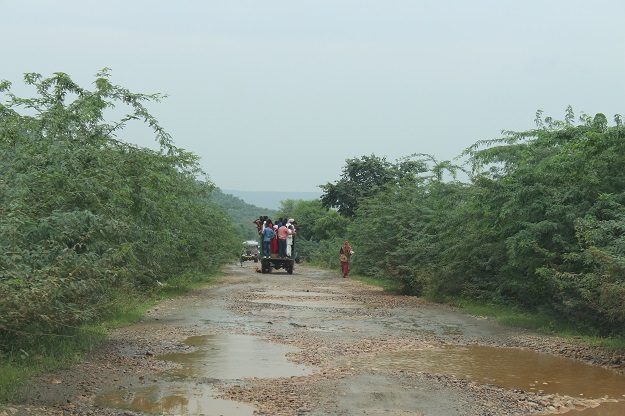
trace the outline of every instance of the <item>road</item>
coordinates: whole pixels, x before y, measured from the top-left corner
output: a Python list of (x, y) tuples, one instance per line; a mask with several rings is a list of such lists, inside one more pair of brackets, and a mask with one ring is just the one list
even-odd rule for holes
[[(513, 388), (445, 371), (446, 358), (459, 351), (471, 370), (487, 366), (490, 356), (479, 358), (472, 348), (497, 348), (492, 351), (536, 351), (544, 355), (573, 357), (579, 362), (594, 360), (619, 378), (625, 364), (622, 353), (606, 352), (567, 340), (535, 334), (497, 324), (488, 318), (470, 316), (450, 306), (429, 303), (419, 298), (387, 294), (380, 289), (341, 277), (338, 273), (298, 265), (292, 275), (279, 271), (268, 274), (257, 273), (254, 262), (227, 266), (218, 283), (176, 299), (164, 300), (147, 313), (141, 323), (112, 331), (105, 345), (89, 354), (83, 362), (71, 368), (40, 377), (26, 391), (26, 400), (0, 409), (0, 416), (43, 415), (132, 415), (159, 414), (202, 415), (381, 415), (459, 416), (464, 415), (515, 415), (549, 412), (555, 413), (595, 406), (606, 400), (544, 391), (541, 387)], [(420, 363), (416, 358), (426, 353), (433, 354)], [(523, 363), (511, 362), (510, 367), (523, 367)], [(431, 369), (418, 367), (433, 362)]]

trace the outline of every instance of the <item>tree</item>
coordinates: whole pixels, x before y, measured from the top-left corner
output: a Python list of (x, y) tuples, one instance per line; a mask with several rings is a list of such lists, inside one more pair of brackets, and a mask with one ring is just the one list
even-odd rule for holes
[[(93, 92), (78, 86), (67, 74), (56, 73), (48, 79), (33, 73), (24, 75), (26, 84), (34, 87), (37, 94), (34, 98), (20, 98), (11, 93), (9, 81), (0, 83), (0, 91), (7, 99), (0, 107), (0, 291), (0, 349), (9, 338), (14, 340), (27, 333), (62, 331), (82, 323), (97, 320), (106, 312), (115, 292), (151, 288), (157, 280), (163, 282), (184, 272), (213, 272), (231, 256), (233, 242), (226, 215), (217, 207), (207, 202), (214, 185), (207, 180), (197, 180), (202, 173), (197, 163), (198, 157), (175, 147), (171, 138), (144, 106), (144, 102), (159, 101), (163, 96), (138, 94), (111, 83), (109, 71), (105, 69), (96, 75)], [(128, 121), (141, 120), (152, 129), (161, 151), (140, 148), (117, 139)], [(117, 121), (106, 121), (104, 112), (117, 104), (128, 108), (130, 112)]]
[(504, 248), (496, 291), (501, 299), (535, 307), (547, 307), (579, 322), (609, 331), (623, 323), (624, 309), (614, 305), (623, 303), (622, 288), (625, 281), (619, 265), (625, 257), (620, 236), (623, 207), (622, 191), (625, 186), (625, 132), (618, 116), (614, 127), (609, 127), (605, 115), (582, 115), (580, 124), (573, 125), (573, 112), (569, 107), (565, 122), (537, 116), (537, 129), (523, 132), (505, 132), (505, 137), (496, 141), (480, 142), (468, 150), (475, 171), (474, 183), (483, 187), (483, 201), (490, 211), (487, 228), (496, 233), (495, 237)]
[(361, 201), (374, 195), (383, 190), (389, 185), (398, 184), (406, 180), (411, 180), (416, 175), (427, 170), (426, 164), (422, 161), (408, 158), (392, 163), (372, 154), (371, 156), (363, 156), (359, 159), (346, 159), (346, 164), (343, 168), (342, 177), (335, 184), (330, 183), (320, 186), (324, 192), (321, 198), (322, 205), (327, 208), (336, 208), (341, 215), (353, 218)]
[(430, 291), (444, 275), (448, 275), (450, 257), (446, 256), (454, 244), (458, 244), (459, 235), (466, 236), (465, 231), (460, 229), (464, 222), (458, 220), (455, 210), (462, 205), (467, 194), (468, 187), (456, 181), (447, 183), (442, 181), (445, 166), (454, 167), (448, 162), (439, 162), (431, 157), (428, 171), (410, 181), (390, 185), (373, 196), (362, 200), (356, 213), (348, 228), (349, 238), (359, 253), (354, 264), (354, 271), (366, 275), (397, 280), (402, 285), (405, 292), (415, 294), (423, 294), (426, 290)]
[(342, 217), (335, 211), (324, 208), (319, 200), (286, 200), (281, 203), (279, 211), (283, 217), (291, 217), (295, 219), (300, 229), (299, 236), (308, 240), (319, 241), (336, 237), (342, 238), (346, 235), (347, 219)]
[[(460, 168), (447, 161), (439, 162), (425, 154), (403, 160), (414, 163), (405, 170), (374, 156), (348, 160), (341, 179), (324, 187), (323, 205), (337, 207), (340, 213), (349, 217), (348, 236), (358, 254), (353, 261), (354, 271), (365, 275), (394, 278), (410, 293), (426, 293), (443, 299), (449, 296), (542, 311), (566, 319), (600, 334), (622, 335), (625, 327), (625, 129), (620, 115), (614, 117), (615, 125), (611, 127), (605, 114), (582, 115), (576, 125), (573, 110), (569, 107), (563, 122), (537, 112), (536, 128), (522, 132), (505, 131), (499, 139), (478, 142), (462, 154), (471, 170), (469, 183), (456, 182), (455, 174)], [(319, 258), (329, 265), (334, 257), (334, 240), (321, 240), (318, 245)], [(454, 180), (444, 181), (449, 174)]]

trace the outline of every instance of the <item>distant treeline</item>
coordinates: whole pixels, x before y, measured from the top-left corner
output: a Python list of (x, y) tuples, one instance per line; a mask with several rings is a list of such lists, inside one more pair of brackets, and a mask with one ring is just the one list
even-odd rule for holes
[[(208, 200), (214, 186), (207, 180), (201, 181), (197, 156), (175, 147), (170, 137), (144, 106), (144, 102), (159, 101), (160, 95), (135, 94), (110, 82), (108, 69), (96, 75), (93, 92), (78, 86), (66, 74), (58, 73), (48, 79), (36, 74), (25, 74), (25, 82), (37, 92), (35, 98), (20, 98), (11, 93), (9, 81), (0, 82), (0, 94), (5, 97), (0, 105), (0, 351), (26, 344), (29, 339), (38, 335), (63, 333), (85, 323), (96, 322), (108, 313), (112, 302), (119, 295), (150, 291), (183, 274), (216, 272), (225, 261), (232, 260), (240, 243), (224, 210)], [(116, 139), (125, 125), (133, 121), (143, 122), (153, 130), (160, 152), (138, 147)], [(114, 107), (127, 109), (127, 114), (117, 121), (107, 122), (104, 115)]]

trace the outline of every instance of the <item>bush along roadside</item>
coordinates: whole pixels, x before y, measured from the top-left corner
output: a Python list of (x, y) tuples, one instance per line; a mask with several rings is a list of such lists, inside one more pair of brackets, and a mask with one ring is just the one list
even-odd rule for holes
[[(163, 95), (134, 93), (110, 82), (110, 71), (106, 69), (96, 75), (93, 91), (79, 87), (67, 74), (55, 73), (50, 79), (34, 73), (26, 74), (23, 81), (37, 92), (33, 98), (21, 98), (11, 93), (11, 82), (0, 81), (0, 259), (0, 357), (7, 367), (0, 378), (10, 377), (11, 372), (24, 373), (25, 363), (56, 359), (57, 350), (67, 349), (69, 356), (98, 342), (102, 335), (97, 325), (108, 317), (120, 301), (131, 294), (152, 294), (155, 287), (175, 281), (182, 275), (205, 275), (215, 273), (226, 261), (231, 261), (237, 245), (230, 228), (231, 222), (223, 210), (208, 199), (214, 187), (199, 167), (197, 156), (176, 147), (168, 134), (146, 108), (147, 102), (159, 102)], [(152, 130), (160, 151), (141, 148), (121, 140), (124, 127), (131, 122), (143, 122)], [(114, 107), (128, 112), (118, 120), (105, 120), (105, 112)]]

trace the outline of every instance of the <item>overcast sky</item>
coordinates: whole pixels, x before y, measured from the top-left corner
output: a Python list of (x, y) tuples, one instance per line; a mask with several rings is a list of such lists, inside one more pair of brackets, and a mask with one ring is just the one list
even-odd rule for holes
[[(577, 114), (604, 112), (611, 122), (615, 114), (625, 114), (625, 2), (621, 0), (447, 0), (331, 0), (245, 0), (105, 0), (0, 0), (1, 15), (0, 79), (12, 81), (15, 94), (22, 95), (24, 72), (37, 72), (45, 76), (64, 71), (82, 86), (90, 88), (97, 72), (106, 67), (112, 68), (111, 81), (135, 92), (168, 94), (166, 101), (148, 106), (179, 146), (198, 155), (211, 180), (223, 189), (250, 190), (319, 191), (319, 185), (338, 180), (346, 159), (374, 154), (392, 161), (414, 153), (428, 153), (441, 160), (452, 159), (478, 140), (497, 138), (502, 130), (525, 130), (533, 127), (536, 110), (560, 120), (570, 104)], [(129, 128), (120, 138), (139, 145), (156, 148), (150, 129)]]

